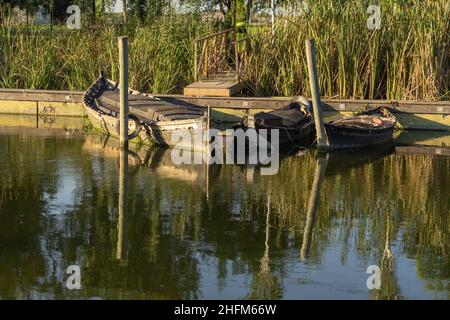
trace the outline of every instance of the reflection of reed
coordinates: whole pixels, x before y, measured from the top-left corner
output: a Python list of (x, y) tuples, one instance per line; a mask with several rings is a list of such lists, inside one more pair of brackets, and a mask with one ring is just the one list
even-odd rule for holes
[(116, 259), (123, 260), (125, 255), (124, 227), (125, 223), (125, 218), (127, 203), (127, 186), (128, 164), (128, 151), (124, 149), (121, 149), (120, 154), (119, 182), (119, 191), (118, 212), (119, 214), (117, 227), (118, 237), (117, 242)]
[(395, 260), (391, 248), (391, 219), (389, 214), (387, 214), (386, 219), (385, 245), (380, 265), (381, 273), (381, 286), (379, 290), (374, 290), (373, 294), (374, 298), (378, 300), (393, 299), (398, 299), (399, 296), (398, 291), (397, 278), (395, 272)]
[(270, 193), (268, 194), (267, 207), (266, 221), (265, 238), (265, 248), (264, 255), (261, 259), (261, 270), (258, 276), (262, 276), (266, 273), (270, 273), (270, 268), (269, 261), (270, 263), (269, 254), (269, 248), (270, 228), (270, 203), (271, 197)]
[(260, 272), (255, 276), (255, 280), (252, 292), (249, 297), (251, 299), (272, 299), (281, 297), (281, 290), (278, 284), (278, 279), (276, 275), (271, 272), (269, 251), (270, 249), (270, 234), (271, 202), (271, 195), (270, 190), (267, 197), (267, 209), (265, 225), (265, 248), (263, 256), (260, 261)]
[(319, 155), (316, 162), (316, 167), (314, 175), (314, 179), (308, 205), (307, 219), (304, 231), (302, 244), (300, 256), (301, 260), (305, 260), (310, 254), (311, 244), (312, 235), (316, 218), (320, 197), (320, 189), (325, 173), (327, 162), (327, 156), (323, 156)]

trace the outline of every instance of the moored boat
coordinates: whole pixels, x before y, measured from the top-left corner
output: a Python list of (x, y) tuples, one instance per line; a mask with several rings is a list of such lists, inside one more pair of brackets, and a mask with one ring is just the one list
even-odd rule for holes
[(309, 105), (308, 101), (302, 97), (294, 99), (286, 106), (270, 112), (262, 112), (258, 113), (253, 116), (245, 116), (242, 124), (245, 129), (254, 129), (258, 132), (262, 129), (267, 129), (269, 137), (271, 130), (279, 130), (279, 143), (283, 146), (309, 146), (312, 141), (312, 137), (314, 130), (314, 123), (313, 118), (307, 106)]
[[(162, 146), (179, 147), (194, 148), (191, 144), (184, 146), (180, 145), (178, 141), (172, 142), (172, 134), (177, 130), (187, 130), (192, 136), (196, 130), (206, 130), (207, 126), (207, 116), (203, 108), (182, 106), (167, 102), (147, 94), (142, 93), (135, 90), (129, 90), (128, 100), (129, 102), (129, 140), (137, 138), (141, 140), (144, 144), (152, 144), (152, 142)], [(83, 100), (83, 104), (93, 126), (112, 136), (118, 137), (120, 124), (119, 121), (119, 112), (120, 94), (118, 86), (115, 82), (107, 79), (102, 75), (89, 88), (84, 95)]]
[(392, 142), (393, 138), (393, 133), (396, 123), (396, 118), (386, 107), (377, 107), (372, 109), (360, 112), (352, 116), (345, 117), (325, 124), (326, 132), (331, 150), (346, 149), (353, 149), (373, 146)]

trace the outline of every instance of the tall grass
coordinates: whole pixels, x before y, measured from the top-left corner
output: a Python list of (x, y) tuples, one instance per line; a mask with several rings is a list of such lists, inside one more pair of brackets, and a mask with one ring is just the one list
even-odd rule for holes
[[(251, 40), (252, 51), (245, 66), (245, 78), (250, 80), (250, 93), (260, 96), (281, 95), (309, 95), (304, 40), (311, 37), (315, 39), (321, 92), (323, 96), (349, 98), (368, 98), (433, 100), (450, 99), (450, 2), (446, 0), (379, 0), (382, 13), (381, 30), (369, 30), (366, 25), (368, 1), (346, 0), (318, 0), (309, 2), (308, 10), (299, 16), (279, 17), (275, 37), (268, 33), (259, 34)], [(10, 28), (2, 28), (0, 32), (0, 87), (85, 90), (97, 75), (100, 69), (105, 70), (110, 77), (117, 78), (118, 70), (116, 37), (120, 34), (128, 34), (130, 39), (130, 85), (136, 89), (158, 93), (181, 93), (184, 85), (193, 81), (193, 41), (196, 37), (210, 33), (218, 27), (218, 23), (204, 21), (199, 14), (183, 15), (165, 15), (145, 23), (130, 22), (126, 27), (105, 23), (93, 29), (70, 31), (62, 27), (56, 27), (50, 32), (35, 28), (24, 32), (14, 31)]]
[(149, 25), (131, 24), (125, 27), (119, 25), (105, 24), (94, 29), (71, 31), (59, 26), (50, 30), (35, 27), (18, 31), (11, 28), (1, 28), (0, 33), (0, 87), (16, 88), (85, 90), (99, 73), (103, 69), (110, 78), (118, 79), (118, 59), (117, 36), (126, 33), (129, 37), (129, 62), (130, 86), (139, 90), (157, 93), (179, 92), (183, 86), (193, 80), (193, 41), (197, 35), (211, 32), (216, 25), (203, 22), (198, 15), (169, 15), (160, 18)]
[(316, 56), (322, 94), (329, 97), (407, 99), (429, 99), (450, 98), (450, 3), (446, 0), (420, 1), (416, 0), (406, 1), (381, 0), (381, 28), (377, 30), (369, 30), (366, 24), (369, 15), (366, 11), (370, 2), (350, 0), (343, 1), (318, 0), (309, 3), (308, 10), (302, 15), (295, 17), (280, 17), (275, 38), (268, 34), (256, 38), (252, 41), (254, 52), (250, 57), (246, 70), (247, 79), (252, 80), (251, 90), (258, 95), (286, 95), (307, 94), (309, 90), (307, 75), (304, 40), (313, 36), (316, 42)]

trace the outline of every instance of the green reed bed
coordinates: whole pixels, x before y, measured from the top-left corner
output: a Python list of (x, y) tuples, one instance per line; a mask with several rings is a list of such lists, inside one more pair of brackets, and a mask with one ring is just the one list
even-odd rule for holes
[(49, 29), (35, 28), (16, 30), (9, 28), (0, 28), (0, 87), (16, 88), (85, 90), (93, 81), (100, 71), (104, 70), (108, 76), (117, 79), (119, 70), (118, 59), (117, 36), (123, 34), (129, 35), (129, 64), (130, 86), (137, 89), (157, 93), (179, 92), (185, 84), (189, 83), (193, 77), (193, 40), (197, 34), (210, 33), (215, 25), (203, 22), (199, 16), (193, 15), (177, 16), (173, 15), (163, 17), (147, 25), (133, 23), (125, 27), (106, 23), (94, 28), (71, 31), (61, 27)]
[(381, 9), (381, 28), (377, 30), (368, 30), (367, 25), (369, 1), (340, 1), (318, 0), (310, 3), (307, 12), (297, 17), (280, 18), (275, 39), (269, 34), (256, 38), (252, 42), (255, 52), (250, 58), (246, 69), (248, 79), (253, 80), (252, 89), (256, 95), (284, 95), (307, 94), (309, 90), (308, 84), (304, 40), (312, 37), (316, 40), (317, 61), (320, 85), (323, 95), (331, 97), (404, 99), (430, 99), (449, 98), (450, 42), (450, 4), (447, 0), (425, 1), (401, 1), (383, 0), (379, 1)]
[[(260, 96), (279, 95), (309, 95), (304, 40), (312, 37), (316, 40), (317, 62), (322, 95), (330, 97), (433, 100), (450, 99), (450, 3), (446, 0), (412, 0), (406, 1), (380, 0), (381, 14), (381, 28), (377, 30), (368, 30), (367, 25), (369, 1), (349, 0), (344, 1), (316, 0), (308, 4), (308, 10), (301, 15), (278, 18), (275, 38), (268, 32), (256, 35), (251, 41), (252, 51), (245, 66), (245, 78), (250, 80), (249, 93)], [(117, 35), (126, 34), (130, 37), (130, 85), (136, 89), (158, 93), (181, 93), (184, 85), (193, 81), (193, 39), (218, 29), (221, 24), (216, 21), (206, 21), (198, 14), (183, 15), (164, 15), (149, 22), (141, 23), (131, 20), (126, 27), (103, 22), (94, 28), (88, 28), (78, 31), (70, 31), (62, 27), (54, 27), (52, 31), (34, 28), (19, 32), (5, 27), (0, 30), (0, 87), (25, 88), (85, 90), (102, 68), (109, 76), (117, 80), (118, 70)]]

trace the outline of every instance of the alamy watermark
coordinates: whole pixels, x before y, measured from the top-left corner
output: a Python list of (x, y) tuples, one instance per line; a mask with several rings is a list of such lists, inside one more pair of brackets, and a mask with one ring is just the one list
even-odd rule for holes
[(81, 289), (81, 270), (79, 266), (77, 265), (71, 265), (66, 269), (66, 273), (70, 275), (69, 276), (66, 281), (66, 288), (70, 290), (77, 290)]
[(366, 13), (370, 15), (369, 16), (367, 20), (367, 28), (370, 30), (377, 30), (381, 29), (381, 9), (379, 5), (370, 5), (367, 9)]
[(77, 5), (72, 5), (68, 7), (66, 12), (70, 15), (67, 20), (67, 28), (72, 30), (75, 29), (81, 29), (81, 10), (79, 6)]
[(366, 284), (368, 289), (371, 290), (375, 290), (373, 289), (379, 290), (381, 287), (381, 270), (379, 266), (375, 265), (369, 265), (366, 271), (367, 274), (371, 274), (367, 279)]
[[(381, 24), (382, 20), (381, 13), (381, 6), (374, 4), (372, 4), (367, 7), (366, 12), (368, 16), (366, 23), (368, 30), (377, 30), (381, 29)], [(82, 26), (81, 21), (82, 16), (81, 12), (81, 8), (77, 5), (70, 5), (66, 11), (69, 16), (66, 21), (66, 25), (68, 29), (73, 30), (80, 30)], [(49, 13), (47, 13), (43, 6), (40, 6), (36, 14), (37, 24), (49, 24), (51, 19)], [(310, 7), (307, 0), (303, 0), (300, 4), (298, 15), (302, 15), (306, 14), (310, 12)]]

